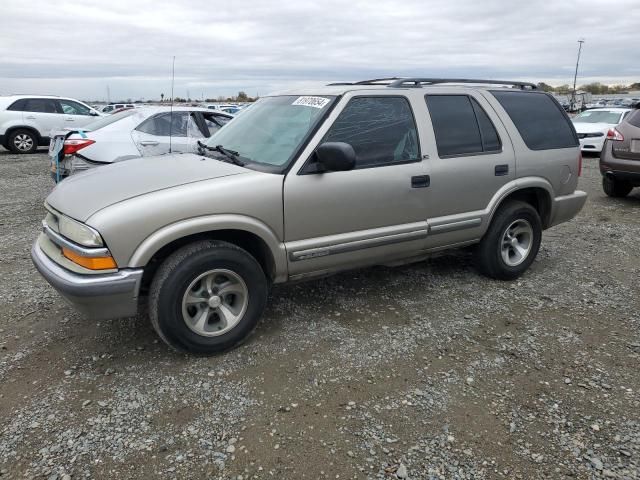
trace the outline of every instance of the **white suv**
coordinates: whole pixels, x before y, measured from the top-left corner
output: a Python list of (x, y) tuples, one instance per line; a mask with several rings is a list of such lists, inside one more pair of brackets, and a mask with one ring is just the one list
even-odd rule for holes
[(61, 130), (65, 128), (79, 128), (93, 121), (96, 117), (102, 115), (97, 110), (77, 100), (63, 97), (30, 95), (11, 95), (7, 96), (0, 96), (0, 144), (15, 153), (32, 153), (40, 146), (48, 146), (50, 138), (50, 131), (55, 130)]

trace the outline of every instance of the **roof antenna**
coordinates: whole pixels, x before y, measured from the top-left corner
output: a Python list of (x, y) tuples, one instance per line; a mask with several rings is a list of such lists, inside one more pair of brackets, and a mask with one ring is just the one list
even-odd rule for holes
[(173, 56), (172, 67), (171, 95), (170, 112), (169, 140), (169, 153), (172, 153), (172, 137), (173, 117), (173, 113), (174, 91), (175, 65), (175, 56)]

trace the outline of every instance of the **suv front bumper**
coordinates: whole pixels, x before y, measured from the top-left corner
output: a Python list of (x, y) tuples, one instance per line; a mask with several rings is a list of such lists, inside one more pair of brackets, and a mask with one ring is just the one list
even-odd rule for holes
[(62, 267), (50, 259), (42, 250), (36, 240), (31, 251), (32, 260), (36, 268), (47, 281), (54, 288), (69, 302), (78, 310), (92, 319), (106, 319), (132, 316), (137, 313), (138, 295), (143, 273), (143, 269), (123, 269), (113, 273), (85, 275), (72, 272)]

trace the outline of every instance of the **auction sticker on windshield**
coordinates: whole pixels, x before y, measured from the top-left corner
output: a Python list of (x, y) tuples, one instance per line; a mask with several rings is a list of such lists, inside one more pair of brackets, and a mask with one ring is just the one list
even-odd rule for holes
[(301, 96), (296, 99), (291, 105), (307, 106), (320, 109), (324, 108), (330, 101), (330, 99), (322, 97), (310, 96)]

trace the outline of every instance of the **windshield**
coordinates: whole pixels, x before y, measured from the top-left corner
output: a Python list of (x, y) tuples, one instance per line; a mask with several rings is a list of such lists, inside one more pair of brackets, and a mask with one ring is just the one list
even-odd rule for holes
[(580, 123), (599, 123), (618, 124), (620, 121), (621, 113), (618, 112), (604, 111), (593, 110), (595, 111), (586, 111), (580, 114), (573, 118), (573, 122)]
[(127, 110), (113, 114), (108, 116), (102, 117), (86, 125), (82, 129), (86, 131), (94, 131), (104, 127), (113, 123), (123, 118), (125, 118), (135, 113), (135, 110)]
[(318, 123), (336, 98), (332, 96), (278, 96), (261, 98), (241, 115), (230, 122), (208, 139), (207, 145), (211, 147), (221, 145), (226, 149), (238, 152), (240, 157), (249, 161), (278, 167), (288, 164), (298, 148)]

